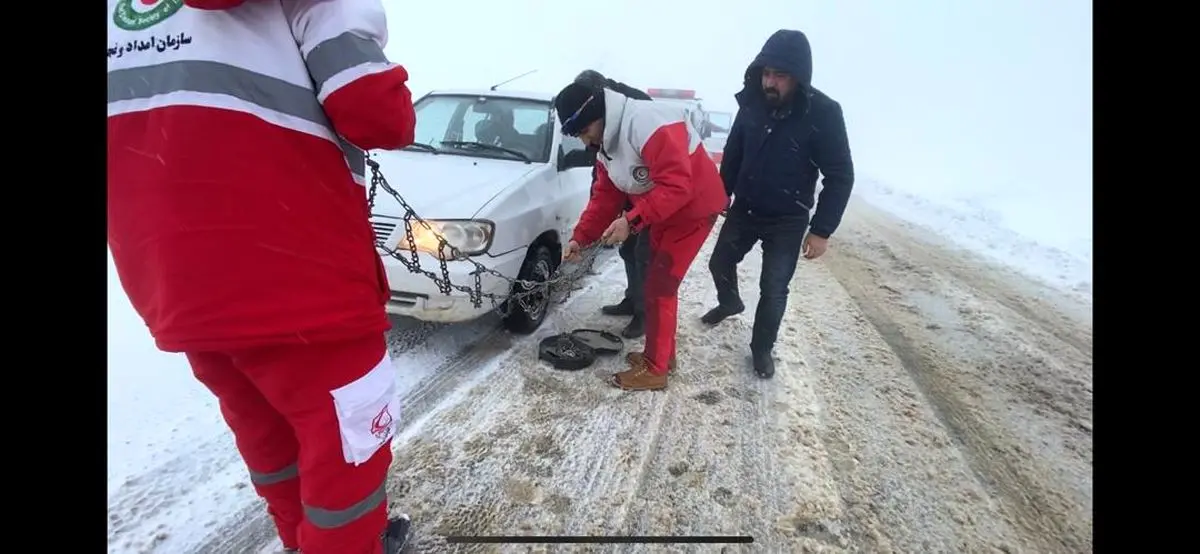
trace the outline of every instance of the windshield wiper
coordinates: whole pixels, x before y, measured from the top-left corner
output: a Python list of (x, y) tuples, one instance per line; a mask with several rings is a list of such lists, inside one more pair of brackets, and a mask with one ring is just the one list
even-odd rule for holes
[(430, 144), (418, 142), (414, 142), (409, 145), (404, 147), (404, 149), (415, 148), (427, 151), (435, 154), (440, 153), (438, 149)]
[(465, 147), (476, 148), (506, 153), (517, 157), (526, 162), (533, 162), (525, 153), (520, 151), (495, 145), (473, 141), (442, 141), (441, 144), (446, 146), (462, 148)]

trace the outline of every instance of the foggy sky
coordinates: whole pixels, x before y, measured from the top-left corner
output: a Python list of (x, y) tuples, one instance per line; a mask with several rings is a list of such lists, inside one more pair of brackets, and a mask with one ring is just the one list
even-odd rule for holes
[(582, 3), (530, 0), (418, 3), (388, 0), (390, 39), (386, 51), (391, 59), (408, 67), (415, 95), (433, 88), (486, 87), (534, 68), (538, 72), (512, 83), (506, 88), (556, 91), (584, 68), (592, 67), (639, 88), (660, 87), (696, 89), (709, 109), (736, 110), (732, 95), (740, 88), (743, 72), (766, 38), (779, 27), (802, 30), (809, 36), (814, 52), (814, 85), (842, 103), (859, 174), (901, 188), (941, 197), (989, 196), (1026, 197), (1031, 204), (1052, 205), (1074, 225), (1091, 227), (1091, 3), (1081, 0), (832, 0), (816, 2), (753, 0), (710, 4), (672, 0), (617, 0)]

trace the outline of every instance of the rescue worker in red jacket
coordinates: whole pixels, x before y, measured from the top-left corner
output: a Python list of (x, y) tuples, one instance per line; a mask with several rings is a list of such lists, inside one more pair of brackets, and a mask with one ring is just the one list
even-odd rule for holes
[(162, 351), (185, 353), (196, 377), (215, 394), (258, 494), (264, 498), (285, 549), (311, 554), (393, 554), (403, 545), (410, 527), (406, 516), (388, 520), (385, 486), (398, 414), (394, 370), (385, 345), (387, 285), (366, 212), (364, 149), (400, 148), (413, 142), (415, 118), (405, 69), (384, 57), (387, 29), (381, 0), (191, 0), (154, 2), (109, 0), (108, 97), (108, 243), (123, 287)]
[[(598, 242), (617, 243), (648, 227), (651, 254), (645, 282), (646, 350), (629, 354), (630, 369), (612, 376), (612, 385), (627, 390), (656, 390), (666, 388), (668, 372), (675, 367), (678, 287), (715, 223), (716, 215), (726, 207), (727, 200), (719, 173), (683, 109), (670, 104), (631, 99), (612, 90), (572, 82), (555, 97), (555, 106), (564, 134), (577, 137), (599, 151), (596, 176), (591, 197), (564, 251), (564, 260), (579, 260), (582, 247)], [(627, 200), (634, 206), (622, 215)]]

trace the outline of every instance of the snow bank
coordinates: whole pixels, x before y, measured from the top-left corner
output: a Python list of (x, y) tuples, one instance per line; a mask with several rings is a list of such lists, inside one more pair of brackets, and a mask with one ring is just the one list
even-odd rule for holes
[(966, 197), (933, 198), (933, 194), (916, 194), (898, 189), (874, 180), (862, 178), (856, 184), (852, 201), (864, 201), (968, 249), (984, 255), (1058, 288), (1073, 292), (1090, 300), (1092, 292), (1092, 246), (1089, 198), (1086, 208), (1065, 204), (1070, 201), (1047, 195), (1039, 198), (1017, 195), (977, 195)]

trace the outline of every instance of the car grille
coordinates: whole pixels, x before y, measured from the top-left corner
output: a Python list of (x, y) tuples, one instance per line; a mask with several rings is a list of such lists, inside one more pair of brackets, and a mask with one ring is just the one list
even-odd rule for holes
[(377, 240), (386, 240), (396, 228), (399, 222), (399, 218), (385, 218), (376, 216), (378, 218), (372, 218), (371, 223), (373, 229), (374, 229)]
[(392, 290), (390, 294), (389, 304), (402, 308), (410, 308), (416, 306), (419, 299), (429, 299), (428, 295), (422, 294), (404, 292)]

